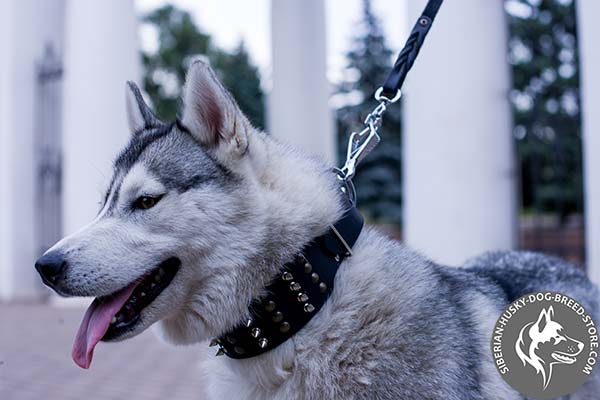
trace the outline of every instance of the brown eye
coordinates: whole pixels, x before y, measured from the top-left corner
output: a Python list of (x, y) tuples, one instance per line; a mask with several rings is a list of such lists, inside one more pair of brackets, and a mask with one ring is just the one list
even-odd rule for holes
[(138, 209), (142, 209), (145, 210), (154, 207), (156, 204), (160, 199), (160, 197), (146, 196), (140, 196), (134, 203), (134, 208)]

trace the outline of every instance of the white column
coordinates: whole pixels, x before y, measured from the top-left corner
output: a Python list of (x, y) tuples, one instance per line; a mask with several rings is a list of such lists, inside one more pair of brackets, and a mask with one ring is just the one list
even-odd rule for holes
[(36, 65), (43, 57), (45, 44), (51, 44), (60, 53), (62, 48), (64, 0), (2, 0), (0, 4), (0, 88), (0, 300), (36, 299), (43, 293), (41, 283), (33, 267), (36, 256), (35, 239), (34, 158), (34, 133), (36, 117)]
[(329, 84), (326, 77), (326, 42), (324, 0), (271, 0), (272, 77), (272, 90), (269, 97), (268, 130), (274, 137), (324, 157), (332, 163), (335, 159), (335, 142), (332, 113), (328, 105), (329, 92)]
[[(513, 248), (516, 240), (516, 217), (515, 172), (508, 93), (510, 85), (508, 64), (506, 60), (507, 32), (502, 1), (461, 0), (445, 2), (442, 7), (407, 81), (403, 151), (404, 173), (404, 230), (407, 243), (438, 261), (451, 264), (460, 264), (467, 258), (487, 250)], [(424, 0), (408, 2), (410, 24), (414, 23), (425, 4)]]
[(67, 9), (63, 120), (64, 134), (63, 173), (64, 234), (71, 233), (93, 219), (98, 209), (98, 203), (111, 175), (111, 163), (119, 150), (125, 143), (129, 135), (125, 112), (125, 80), (134, 80), (139, 82), (140, 72), (135, 10), (133, 0), (75, 0), (68, 2)]
[(597, 19), (600, 14), (600, 2), (593, 0), (581, 0), (576, 3), (578, 23), (578, 31), (582, 101), (582, 118), (584, 162), (585, 211), (586, 241), (586, 254), (588, 274), (595, 283), (600, 284), (600, 145), (600, 96), (600, 77), (598, 73), (600, 69), (600, 48), (597, 43), (600, 36), (600, 30)]

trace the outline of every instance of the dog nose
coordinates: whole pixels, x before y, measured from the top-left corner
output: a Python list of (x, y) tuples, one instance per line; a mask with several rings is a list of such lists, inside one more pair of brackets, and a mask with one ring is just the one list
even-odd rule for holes
[(45, 284), (53, 288), (59, 277), (66, 267), (67, 263), (62, 253), (57, 251), (51, 251), (38, 259), (35, 264), (35, 267)]

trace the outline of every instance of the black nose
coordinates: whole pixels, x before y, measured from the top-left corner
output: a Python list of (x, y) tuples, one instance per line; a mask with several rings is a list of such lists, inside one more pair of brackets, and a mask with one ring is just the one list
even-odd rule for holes
[(36, 269), (42, 278), (43, 282), (47, 285), (53, 288), (58, 280), (61, 274), (65, 270), (67, 263), (63, 254), (57, 251), (51, 251), (38, 259), (35, 264)]

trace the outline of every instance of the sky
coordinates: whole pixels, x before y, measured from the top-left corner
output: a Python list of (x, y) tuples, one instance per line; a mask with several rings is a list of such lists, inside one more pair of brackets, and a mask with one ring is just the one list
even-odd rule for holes
[[(201, 29), (212, 35), (217, 46), (230, 50), (236, 47), (240, 40), (244, 40), (255, 63), (259, 66), (263, 80), (269, 81), (270, 71), (270, 0), (136, 0), (136, 6), (140, 15), (168, 3), (171, 3), (190, 12)], [(361, 14), (362, 0), (325, 0), (327, 39), (327, 74), (330, 82), (339, 82), (345, 63), (344, 54), (349, 48), (354, 33), (353, 29)], [(397, 54), (406, 38), (405, 0), (372, 0), (373, 9), (382, 21), (389, 47)], [(148, 29), (141, 28), (140, 33), (141, 46), (146, 49), (153, 49), (156, 45), (156, 36)]]

